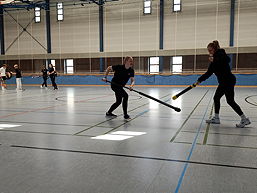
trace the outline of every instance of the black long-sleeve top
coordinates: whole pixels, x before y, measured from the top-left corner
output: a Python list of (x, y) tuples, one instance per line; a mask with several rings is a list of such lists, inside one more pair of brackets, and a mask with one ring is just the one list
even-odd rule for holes
[(44, 68), (41, 70), (42, 74), (43, 77), (47, 77), (48, 76), (47, 71), (48, 73), (48, 69)]
[(198, 79), (199, 82), (205, 81), (207, 79), (214, 73), (217, 76), (218, 82), (221, 85), (234, 85), (236, 82), (236, 78), (232, 73), (229, 65), (230, 59), (227, 55), (224, 49), (219, 49), (214, 53), (213, 58), (213, 62), (210, 63), (208, 68), (207, 72), (200, 77)]
[(21, 78), (22, 77), (21, 70), (19, 69), (15, 69), (16, 77), (17, 78)]

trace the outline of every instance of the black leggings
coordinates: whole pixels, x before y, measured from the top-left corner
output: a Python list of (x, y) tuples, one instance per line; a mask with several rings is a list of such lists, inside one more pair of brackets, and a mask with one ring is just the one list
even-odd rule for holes
[(112, 113), (122, 102), (123, 111), (124, 115), (127, 115), (128, 99), (128, 95), (125, 90), (121, 86), (117, 86), (111, 85), (112, 90), (115, 92), (116, 100), (116, 102), (112, 105), (108, 111), (110, 113)]
[(234, 97), (234, 85), (229, 85), (223, 86), (225, 85), (219, 85), (215, 93), (214, 97), (215, 113), (219, 114), (220, 108), (220, 101), (221, 97), (225, 94), (226, 100), (227, 102), (239, 116), (243, 115), (243, 113), (239, 105), (235, 102)]
[(43, 76), (43, 81), (44, 81), (42, 85), (42, 86), (46, 85), (44, 86), (47, 87), (47, 76)]
[(57, 84), (55, 82), (55, 75), (50, 75), (50, 80), (51, 78), (52, 86), (55, 88), (53, 89), (57, 89)]

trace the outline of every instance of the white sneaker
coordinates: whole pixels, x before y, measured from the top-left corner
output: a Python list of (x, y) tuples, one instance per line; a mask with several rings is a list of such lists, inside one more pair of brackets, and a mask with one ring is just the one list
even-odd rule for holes
[(236, 127), (241, 128), (245, 127), (247, 125), (251, 124), (250, 120), (248, 119), (250, 118), (244, 118), (243, 120), (242, 118), (239, 124), (236, 124)]
[(206, 123), (215, 124), (220, 124), (220, 119), (215, 117), (212, 118), (207, 120), (206, 119)]
[(40, 87), (41, 88), (43, 88), (42, 84)]

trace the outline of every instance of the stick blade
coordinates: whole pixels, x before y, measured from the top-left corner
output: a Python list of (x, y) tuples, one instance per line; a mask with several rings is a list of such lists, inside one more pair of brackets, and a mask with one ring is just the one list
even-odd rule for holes
[(176, 94), (175, 96), (172, 97), (173, 100), (176, 100), (178, 98)]

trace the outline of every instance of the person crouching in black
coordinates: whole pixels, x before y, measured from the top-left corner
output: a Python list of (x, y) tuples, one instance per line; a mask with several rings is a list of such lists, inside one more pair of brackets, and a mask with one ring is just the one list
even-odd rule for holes
[(131, 82), (131, 83), (129, 87), (131, 91), (132, 90), (135, 83), (134, 75), (133, 62), (133, 58), (130, 56), (126, 56), (124, 60), (124, 64), (122, 65), (117, 65), (109, 66), (106, 70), (105, 76), (102, 80), (106, 82), (107, 81), (107, 77), (110, 71), (114, 71), (114, 75), (111, 82), (111, 87), (114, 92), (116, 97), (116, 101), (110, 108), (106, 113), (106, 116), (112, 116), (116, 117), (116, 115), (112, 113), (122, 102), (123, 111), (124, 115), (124, 119), (130, 119), (130, 117), (127, 112), (128, 104), (128, 96), (127, 92), (123, 89), (123, 85), (124, 87), (130, 78)]

